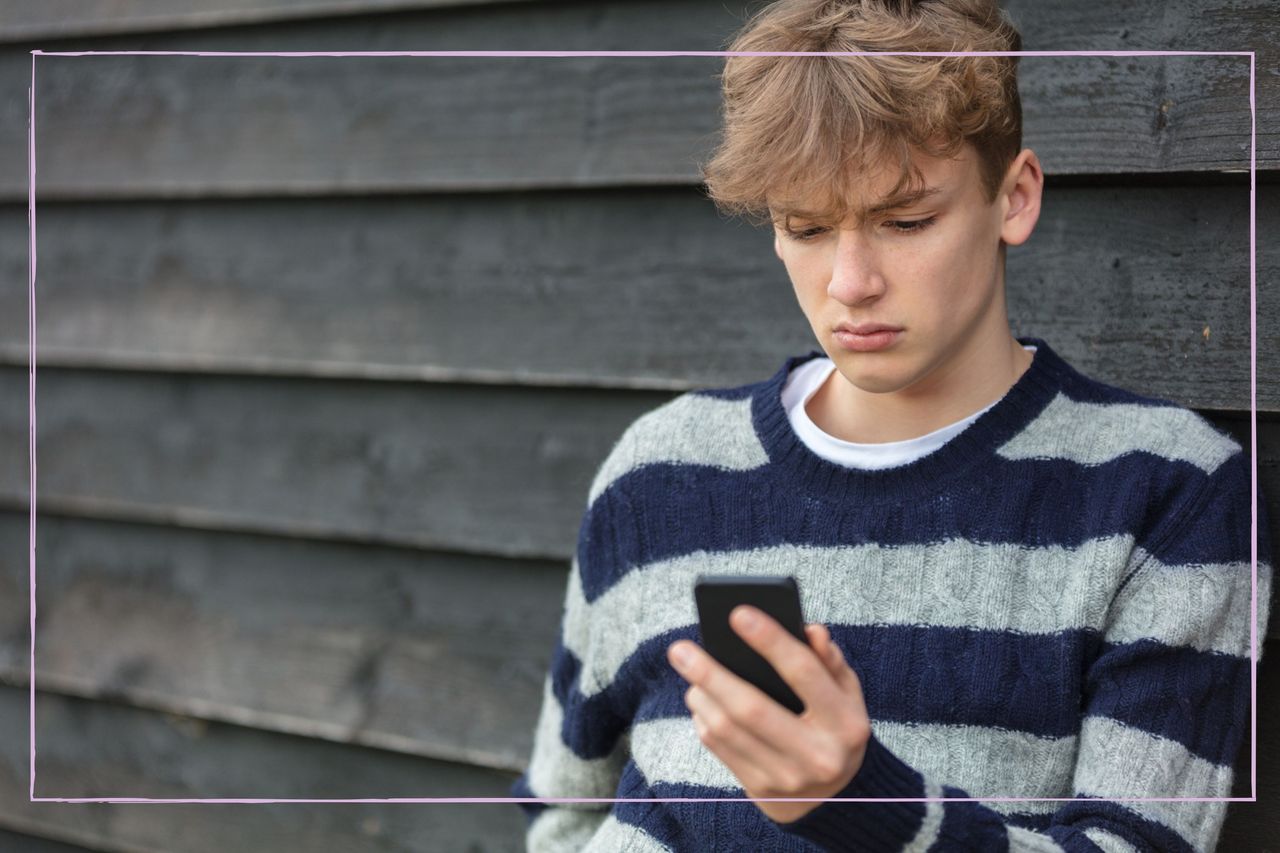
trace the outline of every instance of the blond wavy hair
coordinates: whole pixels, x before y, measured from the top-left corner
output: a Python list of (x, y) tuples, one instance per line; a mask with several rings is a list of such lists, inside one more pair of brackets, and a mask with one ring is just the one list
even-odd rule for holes
[[(924, 178), (910, 160), (912, 148), (937, 157), (953, 157), (969, 142), (975, 147), (987, 202), (994, 202), (1006, 171), (1021, 149), (1021, 107), (1016, 78), (1018, 57), (729, 56), (721, 74), (724, 127), (721, 143), (701, 171), (708, 195), (720, 211), (764, 223), (804, 200), (807, 220), (839, 224), (848, 215), (854, 187), (868, 169), (898, 162), (901, 176), (889, 195), (920, 188)], [(1020, 51), (1022, 38), (995, 0), (777, 0), (753, 14), (733, 39), (729, 51), (927, 51)]]

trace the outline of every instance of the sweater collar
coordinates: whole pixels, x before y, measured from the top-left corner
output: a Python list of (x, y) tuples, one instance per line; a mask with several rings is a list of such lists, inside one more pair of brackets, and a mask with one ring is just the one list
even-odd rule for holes
[(1000, 400), (942, 447), (903, 466), (875, 470), (852, 468), (836, 464), (814, 453), (795, 433), (781, 402), (781, 391), (792, 368), (825, 354), (818, 350), (788, 358), (772, 378), (757, 386), (751, 405), (754, 428), (778, 476), (819, 498), (832, 501), (895, 502), (912, 499), (925, 499), (938, 493), (942, 484), (959, 476), (994, 456), (996, 450), (1030, 423), (1054, 397), (1073, 369), (1040, 338), (1018, 337), (1020, 344), (1036, 346), (1031, 365)]

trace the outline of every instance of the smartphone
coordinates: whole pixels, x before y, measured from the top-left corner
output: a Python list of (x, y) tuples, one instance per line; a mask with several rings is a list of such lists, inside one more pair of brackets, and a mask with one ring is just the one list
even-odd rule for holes
[(809, 645), (804, 629), (798, 585), (793, 576), (698, 575), (694, 589), (699, 618), (702, 644), (709, 654), (732, 672), (760, 689), (780, 704), (797, 714), (804, 712), (804, 704), (765, 658), (752, 649), (729, 624), (729, 614), (738, 604), (752, 605), (768, 614), (804, 644)]

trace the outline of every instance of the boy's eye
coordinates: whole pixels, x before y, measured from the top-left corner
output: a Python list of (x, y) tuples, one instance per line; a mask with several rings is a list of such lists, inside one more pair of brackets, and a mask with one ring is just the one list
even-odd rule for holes
[(795, 231), (788, 229), (786, 232), (790, 238), (799, 241), (806, 241), (828, 229), (821, 227), (812, 227), (799, 231)]
[(903, 221), (891, 221), (885, 223), (899, 233), (910, 233), (917, 232), (926, 228), (934, 222), (937, 217), (930, 217), (921, 220)]
[[(887, 221), (883, 224), (894, 232), (902, 234), (912, 234), (923, 230), (935, 222), (936, 217), (930, 217), (920, 220), (895, 220)], [(801, 242), (810, 241), (814, 237), (830, 229), (816, 226), (797, 231), (788, 229), (786, 232), (789, 238)]]

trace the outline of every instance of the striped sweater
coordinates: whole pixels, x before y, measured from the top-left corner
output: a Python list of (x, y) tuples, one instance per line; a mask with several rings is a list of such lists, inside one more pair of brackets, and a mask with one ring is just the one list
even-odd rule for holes
[[(1114, 797), (1230, 797), (1234, 759), (1250, 727), (1251, 474), (1241, 446), (1193, 411), (1088, 379), (1036, 337), (1019, 339), (1037, 347), (1031, 366), (996, 404), (941, 448), (904, 466), (879, 470), (847, 468), (820, 457), (798, 440), (779, 398), (790, 369), (823, 353), (789, 358), (771, 379), (738, 387), (688, 392), (637, 419), (618, 440), (590, 486), (528, 769), (511, 788), (514, 797), (647, 799), (630, 803), (525, 803), (530, 851), (1003, 851), (1211, 851), (1226, 815), (1224, 802), (1117, 802)], [(795, 575), (806, 621), (825, 623), (862, 683), (873, 732), (862, 767), (838, 798), (940, 798), (934, 802), (821, 803), (797, 822), (776, 824), (750, 802), (664, 802), (660, 799), (746, 797), (737, 779), (699, 739), (682, 698), (687, 684), (667, 663), (664, 650), (677, 638), (699, 639), (692, 587), (698, 573)], [(1271, 573), (1263, 505), (1258, 501), (1257, 650), (1267, 623)], [(993, 798), (1074, 798), (1069, 801), (1000, 801)]]

